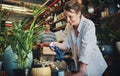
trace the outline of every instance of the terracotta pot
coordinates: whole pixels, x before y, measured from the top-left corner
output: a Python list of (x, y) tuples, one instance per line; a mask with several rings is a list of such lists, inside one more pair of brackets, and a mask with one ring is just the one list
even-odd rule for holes
[(32, 68), (31, 71), (31, 76), (51, 76), (51, 71), (50, 67), (41, 67), (39, 68)]

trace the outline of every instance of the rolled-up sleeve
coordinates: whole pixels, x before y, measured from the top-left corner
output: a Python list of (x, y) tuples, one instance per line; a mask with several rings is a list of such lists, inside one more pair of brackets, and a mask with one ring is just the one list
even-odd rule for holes
[(67, 46), (68, 49), (70, 49), (70, 44), (69, 33), (68, 35), (69, 31), (68, 28), (69, 28), (68, 24), (65, 29), (65, 38), (63, 43)]
[(64, 42), (63, 43), (68, 47), (66, 48), (70, 49), (70, 45), (69, 41), (68, 36), (66, 36)]

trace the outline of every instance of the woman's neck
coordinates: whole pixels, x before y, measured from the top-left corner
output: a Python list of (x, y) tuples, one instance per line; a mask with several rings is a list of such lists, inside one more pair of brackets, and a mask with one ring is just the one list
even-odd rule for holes
[(72, 27), (76, 30), (77, 30), (78, 26), (78, 25)]
[(78, 24), (73, 26), (73, 27), (76, 31), (79, 25), (81, 20), (81, 15), (80, 18), (78, 20)]

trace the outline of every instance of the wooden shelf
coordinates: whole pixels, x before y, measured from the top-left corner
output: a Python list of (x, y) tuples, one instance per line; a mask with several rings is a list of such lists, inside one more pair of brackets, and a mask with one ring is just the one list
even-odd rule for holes
[(52, 12), (56, 13), (62, 11), (63, 11), (63, 7), (61, 6), (64, 6), (65, 3), (64, 3), (59, 6), (53, 8)]
[(105, 26), (110, 27), (108, 28), (115, 32), (120, 32), (119, 29), (120, 31), (120, 26), (119, 28), (120, 24), (120, 13), (114, 13), (116, 14), (112, 14), (107, 16), (100, 19), (102, 23), (103, 22), (104, 22), (108, 25)]
[(114, 14), (113, 14), (100, 18), (100, 20), (104, 20), (111, 19), (111, 18), (120, 16), (120, 13), (116, 13)]
[(66, 25), (64, 23), (64, 25), (54, 28), (53, 31), (58, 31), (65, 28)]
[(64, 17), (62, 18), (61, 18), (58, 20), (52, 23), (49, 24), (52, 24), (50, 25), (55, 24), (60, 21), (65, 20), (65, 17)]

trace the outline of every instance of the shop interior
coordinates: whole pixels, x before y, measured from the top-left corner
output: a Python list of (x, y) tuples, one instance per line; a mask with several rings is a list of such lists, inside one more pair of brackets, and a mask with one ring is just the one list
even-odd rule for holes
[[(56, 37), (56, 41), (62, 43), (64, 40), (65, 36), (65, 32), (66, 22), (65, 17), (63, 11), (64, 4), (70, 0), (0, 0), (0, 76), (71, 76), (74, 71), (74, 65), (72, 65), (74, 62), (72, 58), (72, 54), (71, 51), (65, 53), (64, 57), (62, 60), (58, 61), (54, 61), (56, 54), (48, 48), (45, 48), (46, 52), (43, 52), (43, 48), (40, 48), (37, 44), (37, 39), (40, 33), (44, 31), (44, 26), (47, 21), (50, 25), (50, 30), (54, 33)], [(95, 24), (96, 29), (97, 43), (108, 65), (108, 67), (103, 75), (104, 76), (120, 76), (120, 1), (118, 0), (76, 0), (78, 1), (82, 7), (82, 14), (87, 18), (92, 20)], [(24, 62), (18, 66), (23, 66), (20, 68), (24, 68), (25, 73), (23, 74), (19, 72), (16, 73), (16, 75), (13, 75), (13, 70), (11, 70), (15, 68), (16, 64), (17, 63), (21, 62), (22, 61)], [(26, 69), (25, 67), (24, 60), (26, 58), (28, 58), (27, 63), (31, 63), (30, 67)], [(23, 52), (19, 51), (19, 50), (11, 52), (10, 47), (9, 47), (11, 43), (12, 50), (17, 50), (13, 46), (18, 48), (17, 49), (18, 49), (23, 50)], [(28, 53), (32, 52), (32, 61), (29, 61)], [(16, 56), (21, 56), (22, 58), (18, 60)], [(47, 60), (42, 59), (41, 57), (48, 57)], [(22, 43), (21, 44), (19, 48), (19, 42), (24, 42)], [(49, 61), (49, 59), (53, 59), (53, 62)], [(58, 75), (58, 72), (61, 72), (61, 75)], [(45, 69), (45, 74), (39, 74), (44, 72)], [(13, 32), (16, 36), (12, 35)], [(16, 38), (19, 41), (15, 41)], [(20, 36), (22, 38), (17, 38)], [(28, 50), (26, 52), (25, 49), (26, 49)], [(50, 50), (49, 52), (46, 51)], [(26, 74), (27, 72), (27, 75), (23, 75)], [(24, 50), (22, 48), (23, 46)]]

